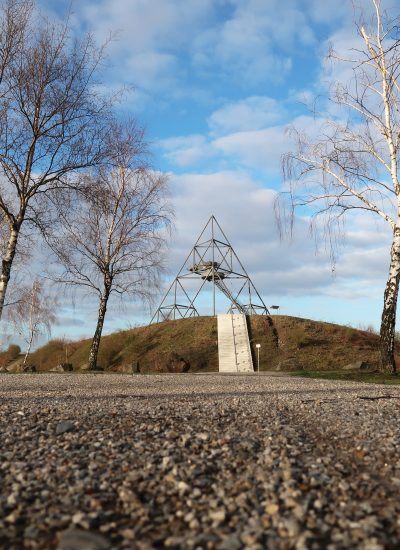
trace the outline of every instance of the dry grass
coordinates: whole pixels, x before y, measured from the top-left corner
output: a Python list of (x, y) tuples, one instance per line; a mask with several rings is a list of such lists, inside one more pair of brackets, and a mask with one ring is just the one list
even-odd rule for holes
[[(365, 361), (374, 368), (378, 367), (379, 354), (378, 350), (379, 340), (378, 336), (369, 330), (360, 330), (344, 326), (292, 317), (276, 315), (270, 317), (256, 316), (249, 318), (249, 328), (254, 362), (256, 366), (256, 343), (261, 344), (260, 352), (260, 370), (287, 370), (328, 371), (338, 370), (350, 363), (357, 361)], [(99, 355), (99, 367), (116, 372), (130, 371), (139, 365), (141, 372), (164, 372), (173, 353), (190, 363), (190, 371), (218, 371), (217, 323), (214, 317), (200, 317), (166, 322), (119, 332), (102, 338)], [(35, 364), (39, 370), (47, 370), (66, 360), (66, 346), (68, 346), (68, 361), (72, 363), (75, 369), (86, 368), (90, 344), (90, 340), (68, 343), (62, 340), (53, 340), (31, 355), (29, 362)]]
[[(309, 370), (326, 370), (339, 369), (346, 365), (360, 360), (369, 363), (372, 367), (377, 368), (379, 364), (379, 336), (368, 330), (360, 330), (345, 326), (293, 317), (275, 315), (269, 318), (263, 317), (254, 317), (250, 319), (252, 342), (258, 340), (261, 345), (261, 370), (275, 370), (280, 362), (293, 359), (303, 368)], [(275, 330), (275, 341), (271, 334)]]
[(0, 352), (0, 367), (7, 367), (10, 363), (14, 361), (19, 357), (21, 350), (21, 349), (18, 345), (12, 344), (8, 347), (8, 349), (7, 350)]

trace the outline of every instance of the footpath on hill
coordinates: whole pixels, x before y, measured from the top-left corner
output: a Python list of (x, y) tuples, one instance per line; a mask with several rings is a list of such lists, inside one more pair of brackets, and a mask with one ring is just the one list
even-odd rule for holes
[(143, 550), (154, 548), (265, 549), (364, 548), (369, 550), (400, 547), (400, 475), (399, 438), (400, 388), (331, 381), (252, 375), (177, 375), (47, 374), (0, 375), (0, 547), (12, 549), (31, 548), (86, 549), (129, 548)]

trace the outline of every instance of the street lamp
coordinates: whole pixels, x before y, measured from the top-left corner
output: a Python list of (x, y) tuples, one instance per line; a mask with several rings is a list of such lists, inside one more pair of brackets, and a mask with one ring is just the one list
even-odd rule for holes
[(257, 354), (257, 371), (259, 375), (260, 369), (260, 352), (261, 344), (256, 344)]
[(272, 305), (271, 304), (270, 309), (278, 311), (280, 307), (279, 305)]

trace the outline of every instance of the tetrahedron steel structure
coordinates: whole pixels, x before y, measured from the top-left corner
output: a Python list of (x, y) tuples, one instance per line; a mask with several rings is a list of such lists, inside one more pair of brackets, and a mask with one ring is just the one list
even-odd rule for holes
[(150, 322), (159, 322), (165, 320), (191, 317), (200, 315), (196, 306), (203, 290), (210, 284), (212, 292), (212, 314), (216, 316), (216, 293), (221, 292), (228, 300), (229, 305), (228, 313), (240, 312), (247, 315), (260, 314), (269, 314), (268, 310), (233, 248), (213, 214), (208, 221), (192, 249), (185, 260), (178, 274), (170, 286), (154, 316)]

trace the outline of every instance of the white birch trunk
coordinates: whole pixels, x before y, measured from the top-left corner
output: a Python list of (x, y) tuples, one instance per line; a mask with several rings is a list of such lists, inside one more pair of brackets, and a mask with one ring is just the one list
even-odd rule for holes
[(31, 331), (27, 350), (25, 354), (23, 363), (23, 367), (25, 367), (29, 356), (33, 341), (34, 336), (34, 332), (32, 331)]
[(105, 276), (105, 282), (104, 287), (103, 294), (100, 301), (98, 313), (98, 319), (96, 328), (94, 336), (92, 340), (89, 356), (88, 362), (89, 366), (89, 370), (95, 370), (97, 367), (97, 359), (105, 317), (106, 315), (108, 299), (110, 295), (111, 287), (111, 282), (107, 276)]
[(395, 352), (395, 336), (396, 314), (400, 272), (400, 226), (398, 222), (395, 227), (393, 235), (393, 240), (391, 248), (389, 273), (384, 294), (384, 303), (381, 321), (380, 337), (381, 370), (396, 373)]
[(7, 246), (6, 252), (2, 261), (2, 268), (0, 276), (0, 321), (2, 316), (3, 312), (6, 294), (8, 285), (10, 278), (11, 269), (13, 261), (15, 256), (19, 233), (19, 228), (13, 227), (11, 231)]
[(36, 293), (38, 288), (36, 282), (35, 281), (30, 292), (30, 301), (29, 320), (29, 324), (28, 347), (26, 352), (23, 363), (23, 367), (25, 367), (27, 360), (29, 356), (36, 330), (35, 317), (35, 306), (37, 301), (37, 297)]

